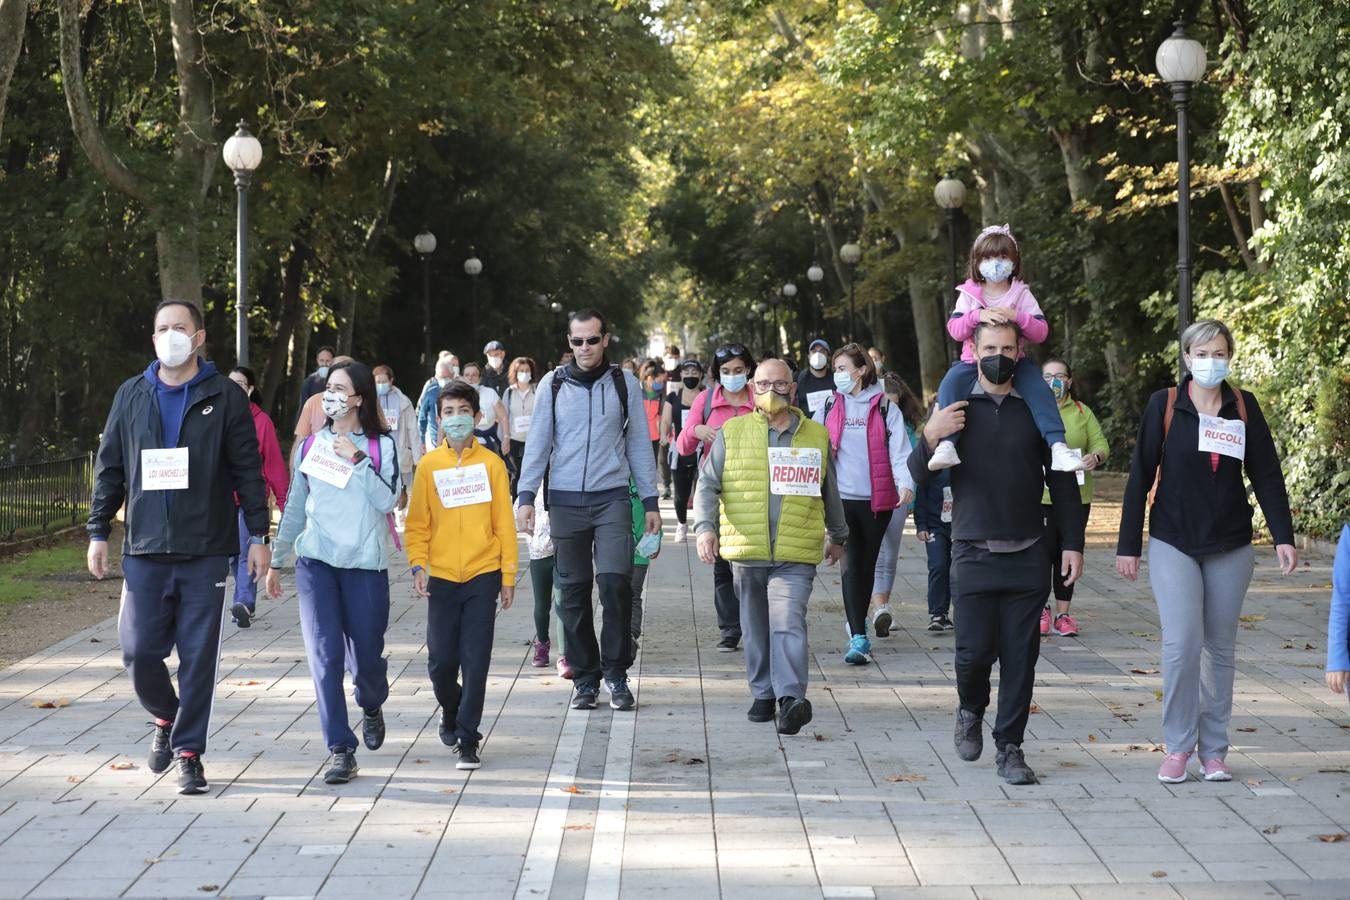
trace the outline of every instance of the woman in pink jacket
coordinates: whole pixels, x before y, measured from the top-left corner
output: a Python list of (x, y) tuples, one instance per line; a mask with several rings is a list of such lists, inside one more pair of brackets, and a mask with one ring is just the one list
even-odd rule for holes
[[(677, 452), (684, 457), (699, 452), (701, 464), (709, 451), (721, 427), (727, 420), (753, 412), (755, 405), (748, 386), (748, 378), (757, 363), (745, 347), (739, 344), (727, 344), (718, 348), (714, 355), (714, 368), (718, 375), (718, 384), (699, 393), (688, 410), (688, 417), (676, 441)], [(735, 593), (730, 564), (719, 555), (714, 562), (714, 600), (721, 638), (716, 648), (721, 652), (733, 652), (738, 648), (742, 634), (739, 613), (739, 603)]]
[[(1021, 259), (1018, 246), (1007, 225), (985, 228), (976, 239), (970, 255), (968, 280), (959, 287), (956, 305), (947, 325), (950, 336), (963, 344), (961, 360), (952, 366), (939, 387), (939, 408), (945, 408), (969, 397), (981, 370), (991, 382), (1001, 385), (1012, 379), (1014, 388), (1030, 408), (1039, 430), (1052, 451), (1052, 467), (1059, 471), (1075, 471), (1083, 468), (1083, 463), (1067, 446), (1064, 426), (1054, 397), (1034, 361), (1021, 354), (1015, 364), (1000, 354), (977, 360), (973, 339), (976, 327), (982, 322), (1015, 325), (1023, 342), (1042, 343), (1050, 330), (1036, 299), (1021, 278)], [(929, 460), (928, 469), (936, 471), (961, 464), (956, 448), (957, 434), (944, 438)]]
[[(262, 462), (262, 471), (267, 487), (275, 498), (279, 509), (284, 510), (289, 484), (287, 460), (281, 451), (273, 422), (259, 404), (256, 388), (256, 377), (252, 369), (244, 366), (236, 366), (228, 375), (248, 396)], [(257, 587), (247, 572), (248, 533), (241, 509), (239, 516), (240, 553), (230, 563), (235, 572), (235, 589), (231, 612), (235, 624), (241, 628), (249, 628), (255, 612)]]

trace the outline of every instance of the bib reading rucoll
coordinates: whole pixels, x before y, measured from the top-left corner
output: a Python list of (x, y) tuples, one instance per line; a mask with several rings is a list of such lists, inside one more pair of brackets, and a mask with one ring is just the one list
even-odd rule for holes
[(1245, 423), (1240, 419), (1230, 420), (1212, 416), (1200, 415), (1198, 449), (1203, 452), (1216, 453), (1234, 458), (1241, 461), (1245, 459)]
[(770, 478), (770, 490), (772, 494), (783, 496), (821, 496), (822, 462), (821, 452), (814, 448), (768, 448)]

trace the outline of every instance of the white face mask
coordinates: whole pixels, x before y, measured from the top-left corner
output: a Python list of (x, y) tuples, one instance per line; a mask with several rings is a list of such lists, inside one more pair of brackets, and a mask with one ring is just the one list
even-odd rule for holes
[(526, 385), (530, 384), (532, 377), (531, 372), (527, 370), (519, 370), (516, 377), (519, 384)]
[(438, 386), (444, 388), (454, 379), (446, 377), (437, 377), (436, 379)]
[(819, 370), (823, 370), (827, 364), (827, 358), (825, 354), (819, 351), (812, 353), (809, 357), (809, 363), (812, 368)]
[(163, 366), (170, 368), (176, 368), (184, 364), (192, 355), (194, 351), (192, 339), (195, 335), (190, 336), (179, 331), (169, 329), (153, 338), (157, 356)]
[(503, 357), (489, 356), (487, 359), (489, 366), (496, 370), (500, 370), (503, 364)]
[(350, 406), (348, 397), (330, 390), (323, 393), (322, 407), (326, 416), (333, 419), (340, 419), (350, 411)]

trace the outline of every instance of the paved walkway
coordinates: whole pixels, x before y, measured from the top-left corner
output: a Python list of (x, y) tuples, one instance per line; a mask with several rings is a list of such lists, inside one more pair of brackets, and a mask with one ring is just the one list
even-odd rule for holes
[[(528, 665), (528, 578), (518, 606), (500, 617), (485, 719), (484, 769), (459, 773), (436, 736), (436, 709), (424, 668), (424, 608), (402, 572), (394, 584), (388, 743), (379, 753), (361, 752), (362, 775), (349, 786), (328, 787), (318, 778), (325, 761), (293, 598), (267, 605), (252, 630), (226, 629), (207, 768), (211, 795), (184, 799), (143, 768), (149, 729), (122, 670), (113, 620), (66, 639), (0, 674), (0, 896), (514, 897), (719, 897), (1143, 898), (1350, 897), (1350, 840), (1327, 841), (1350, 828), (1350, 713), (1320, 683), (1330, 560), (1315, 560), (1291, 579), (1279, 579), (1271, 552), (1263, 549), (1241, 632), (1231, 784), (1159, 785), (1159, 627), (1147, 589), (1115, 578), (1111, 544), (1101, 532), (1076, 602), (1085, 635), (1044, 641), (1027, 752), (1044, 783), (1015, 789), (995, 777), (991, 751), (975, 765), (956, 761), (952, 748), (952, 636), (923, 631), (923, 559), (907, 535), (897, 589), (902, 630), (877, 643), (875, 666), (845, 667), (838, 578), (823, 568), (812, 604), (814, 722), (800, 736), (779, 740), (769, 725), (749, 724), (741, 654), (716, 653), (710, 572), (687, 545), (670, 545), (653, 567), (636, 714), (566, 712), (568, 683)], [(1099, 502), (1099, 525), (1116, 514)]]

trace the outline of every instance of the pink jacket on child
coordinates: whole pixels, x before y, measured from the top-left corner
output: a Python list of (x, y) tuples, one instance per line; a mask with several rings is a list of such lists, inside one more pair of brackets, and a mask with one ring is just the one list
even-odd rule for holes
[(1014, 278), (1007, 293), (987, 303), (983, 298), (983, 285), (969, 279), (957, 288), (958, 295), (956, 304), (947, 324), (947, 330), (953, 339), (963, 342), (961, 361), (968, 363), (978, 363), (973, 337), (982, 310), (991, 306), (1012, 308), (1016, 313), (1016, 323), (1021, 330), (1024, 341), (1040, 344), (1048, 337), (1049, 328), (1037, 301), (1025, 283)]

